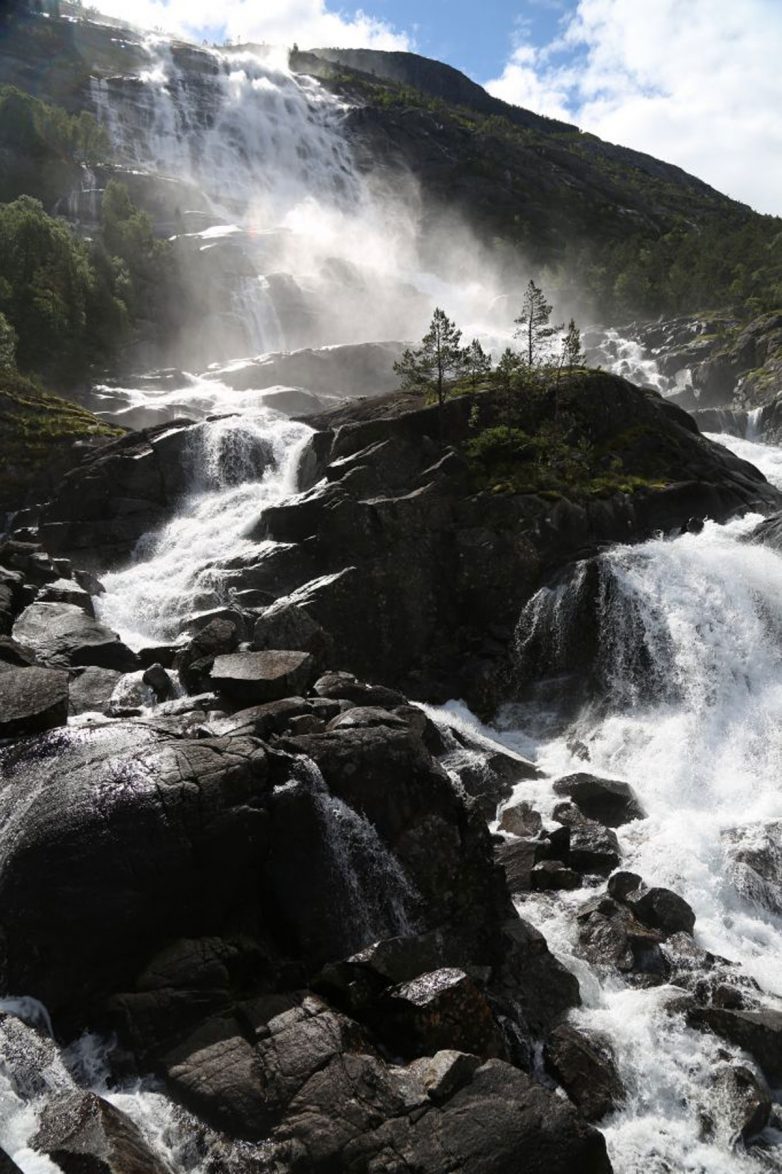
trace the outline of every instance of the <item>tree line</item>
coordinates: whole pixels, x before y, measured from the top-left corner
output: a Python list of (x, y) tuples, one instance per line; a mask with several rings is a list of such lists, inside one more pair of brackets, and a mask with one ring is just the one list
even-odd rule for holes
[[(538, 376), (570, 371), (584, 363), (580, 331), (572, 317), (568, 326), (550, 324), (553, 308), (540, 287), (530, 280), (523, 294), (520, 312), (514, 320), (514, 337), (522, 343), (520, 351), (507, 346), (495, 366), (477, 338), (462, 346), (462, 332), (440, 307), (435, 308), (428, 330), (417, 347), (407, 349), (393, 367), (405, 389), (423, 391), (433, 394), (441, 408), (447, 396), (463, 389), (464, 381), (473, 392), (482, 381), (488, 381), (508, 398), (522, 386), (529, 386)], [(565, 331), (557, 349), (551, 340), (561, 331)]]

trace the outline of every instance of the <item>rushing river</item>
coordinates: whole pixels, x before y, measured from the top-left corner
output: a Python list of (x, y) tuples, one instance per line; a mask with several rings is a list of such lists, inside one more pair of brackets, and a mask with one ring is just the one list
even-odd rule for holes
[[(678, 892), (694, 907), (697, 944), (740, 965), (774, 1004), (782, 995), (782, 917), (747, 898), (731, 865), (730, 846), (781, 834), (782, 810), (782, 555), (743, 540), (754, 522), (747, 518), (691, 534), (614, 549), (601, 556), (616, 588), (601, 620), (608, 686), (602, 704), (560, 721), (556, 711), (508, 708), (489, 736), (535, 758), (549, 777), (584, 768), (631, 782), (648, 814), (619, 832), (625, 867)], [(126, 163), (183, 177), (202, 190), (212, 211), (210, 226), (191, 234), (204, 251), (253, 236), (252, 257), (291, 264), (290, 281), (276, 283), (262, 265), (239, 284), (232, 312), (247, 322), (248, 349), (253, 353), (284, 347), (292, 320), (274, 290), (319, 291), (317, 265), (341, 248), (340, 259), (379, 288), (450, 299), (445, 308), (491, 341), (493, 291), (478, 280), (458, 286), (417, 270), (401, 212), (388, 227), (356, 169), (341, 128), (345, 108), (310, 79), (294, 78), (276, 58), (216, 54), (211, 96), (218, 110), (208, 121), (160, 39), (149, 42), (149, 67), (139, 79), (139, 103), (127, 109), (117, 87), (95, 84), (96, 105)], [(577, 955), (572, 911), (585, 893), (526, 896), (519, 911), (542, 929), (551, 947), (579, 977), (584, 1004), (573, 1020), (610, 1037), (628, 1096), (624, 1106), (602, 1123), (616, 1174), (728, 1174), (782, 1169), (782, 1136), (767, 1130), (765, 1149), (743, 1153), (729, 1134), (713, 1074), (731, 1049), (664, 1010), (674, 993), (669, 986), (641, 991), (600, 975)], [(213, 567), (257, 547), (247, 530), (264, 508), (294, 494), (297, 454), (310, 429), (260, 405), (253, 388), (238, 392), (201, 373), (173, 392), (178, 409), (232, 413), (205, 426), (206, 443), (194, 461), (191, 491), (170, 523), (144, 539), (127, 567), (105, 577), (106, 594), (97, 601), (100, 616), (135, 645), (175, 638), (186, 615), (221, 589)], [(104, 1043), (89, 1037), (68, 1056), (83, 1083), (108, 1096), (133, 1117), (159, 1154), (178, 1170), (200, 1171), (177, 1112), (151, 1082), (119, 1089), (109, 1080)], [(20, 1097), (4, 1076), (0, 1054), (0, 1141), (26, 1174), (52, 1174), (58, 1167), (29, 1148), (37, 1121), (38, 1102)], [(346, 315), (321, 318), (312, 343), (331, 322), (330, 343), (407, 336), (411, 321), (391, 297), (376, 334), (365, 319), (357, 335), (345, 333)], [(718, 439), (782, 487), (782, 449), (720, 435)], [(608, 341), (617, 367), (664, 387), (654, 363), (614, 332)], [(653, 670), (639, 680), (636, 661), (616, 639), (629, 608)], [(549, 780), (521, 784), (517, 792), (549, 816), (555, 803)], [(156, 409), (162, 396), (145, 384), (112, 393), (127, 406)], [(476, 720), (455, 702), (447, 716), (473, 727)], [(257, 463), (258, 446), (268, 446), (272, 461)]]

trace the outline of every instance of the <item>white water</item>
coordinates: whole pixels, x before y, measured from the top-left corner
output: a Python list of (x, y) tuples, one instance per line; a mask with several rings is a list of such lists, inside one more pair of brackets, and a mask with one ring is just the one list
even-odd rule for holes
[[(193, 490), (173, 519), (159, 530), (144, 537), (129, 568), (102, 577), (106, 592), (94, 600), (98, 617), (134, 647), (175, 638), (188, 615), (229, 600), (216, 565), (221, 559), (259, 553), (271, 545), (253, 541), (245, 535), (265, 508), (295, 494), (295, 476), (300, 448), (312, 430), (268, 410), (218, 420), (206, 425), (205, 463), (198, 462), (192, 470)], [(275, 465), (259, 475), (252, 470), (258, 441), (271, 443)], [(225, 464), (226, 444), (233, 460)]]
[[(497, 730), (474, 727), (529, 755), (552, 777), (582, 769), (631, 782), (648, 816), (618, 830), (624, 867), (640, 873), (648, 884), (670, 887), (685, 897), (696, 913), (695, 943), (738, 964), (743, 974), (759, 982), (765, 1004), (782, 1008), (782, 916), (748, 896), (730, 854), (731, 840), (756, 843), (763, 829), (782, 817), (782, 556), (769, 548), (741, 541), (759, 519), (747, 518), (722, 526), (707, 524), (702, 533), (614, 549), (603, 556), (614, 584), (602, 619), (604, 668), (609, 690), (599, 714), (588, 711), (552, 738), (552, 713), (538, 712), (537, 734), (529, 709), (507, 709)], [(752, 1066), (750, 1059), (716, 1038), (687, 1028), (679, 1015), (663, 1011), (674, 989), (633, 990), (617, 975), (599, 975), (577, 952), (577, 932), (569, 912), (586, 898), (586, 892), (521, 898), (519, 911), (543, 931), (551, 948), (579, 977), (584, 1005), (573, 1017), (575, 1024), (610, 1037), (628, 1098), (623, 1108), (602, 1122), (616, 1174), (727, 1174), (782, 1169), (782, 1135), (769, 1129), (765, 1148), (744, 1150), (731, 1131), (731, 1107), (713, 1079), (728, 1055)], [(782, 487), (782, 450), (730, 437), (711, 437), (752, 462)], [(630, 610), (637, 635), (652, 655), (653, 671), (638, 674), (636, 648), (626, 649), (613, 638)], [(557, 801), (548, 780), (521, 783), (515, 791), (549, 817)], [(459, 705), (448, 707), (448, 718), (470, 723), (470, 715)], [(713, 1136), (702, 1136), (701, 1114), (715, 1121)], [(587, 747), (588, 761), (572, 752), (574, 740)]]

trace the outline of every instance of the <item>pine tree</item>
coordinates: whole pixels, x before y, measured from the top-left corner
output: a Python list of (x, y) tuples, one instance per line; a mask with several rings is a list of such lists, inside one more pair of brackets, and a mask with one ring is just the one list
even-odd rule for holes
[(541, 354), (547, 340), (563, 327), (549, 325), (553, 306), (546, 300), (543, 291), (530, 280), (523, 296), (521, 312), (514, 322), (517, 328), (513, 335), (523, 341), (526, 363), (531, 368), (541, 361)]
[(469, 345), (464, 352), (465, 360), (465, 369), (470, 379), (472, 390), (476, 391), (479, 380), (491, 371), (491, 358), (484, 351), (477, 337)]
[(403, 387), (419, 389), (427, 388), (436, 392), (438, 404), (442, 407), (447, 393), (446, 383), (459, 377), (465, 370), (465, 352), (460, 346), (461, 332), (438, 306), (434, 312), (429, 329), (423, 338), (420, 346), (414, 349), (407, 349), (400, 360), (394, 364), (394, 370), (401, 378)]
[(573, 318), (571, 317), (566, 334), (562, 337), (561, 362), (562, 367), (569, 371), (578, 366), (583, 365), (584, 356), (581, 344), (581, 333)]
[(518, 388), (522, 360), (518, 353), (507, 347), (501, 356), (493, 373), (493, 380), (498, 393), (498, 397), (507, 428), (510, 430), (513, 406)]

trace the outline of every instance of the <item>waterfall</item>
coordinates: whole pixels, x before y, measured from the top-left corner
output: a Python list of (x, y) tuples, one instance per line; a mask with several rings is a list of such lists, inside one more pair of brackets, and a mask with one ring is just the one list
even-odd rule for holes
[[(133, 646), (170, 640), (178, 635), (182, 623), (193, 611), (218, 605), (228, 600), (217, 565), (221, 559), (257, 552), (263, 547), (244, 535), (263, 509), (295, 493), (295, 474), (300, 449), (312, 430), (267, 409), (208, 422), (200, 427), (202, 442), (190, 466), (192, 491), (175, 517), (161, 528), (143, 537), (129, 567), (103, 576), (105, 593), (95, 599), (96, 612), (102, 620)], [(274, 462), (270, 468), (264, 458), (270, 448)]]
[(296, 763), (296, 774), (312, 797), (323, 827), (322, 841), (330, 857), (330, 897), (339, 912), (339, 921), (346, 931), (344, 954), (353, 953), (381, 939), (414, 934), (413, 913), (419, 898), (393, 853), (384, 845), (372, 823), (328, 790), (319, 768), (310, 759), (302, 758)]

